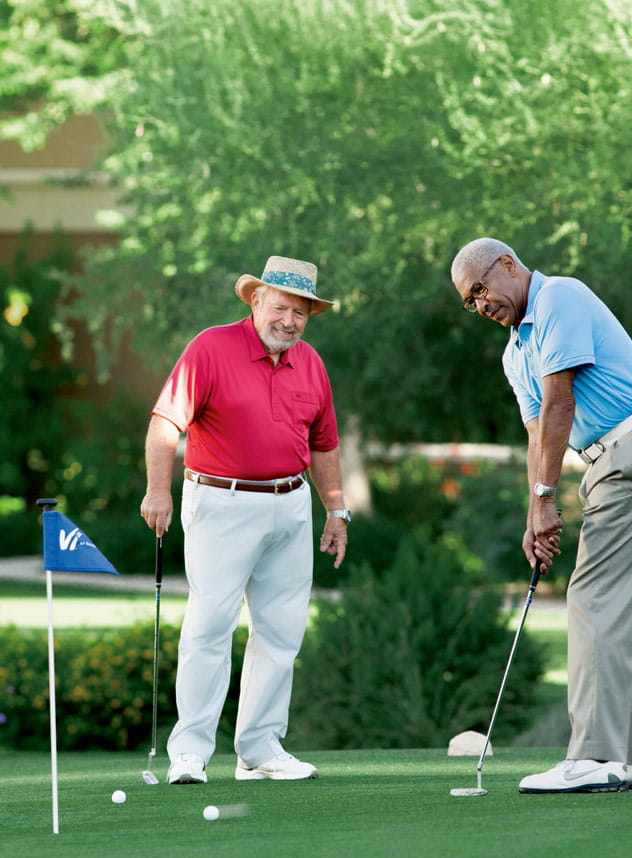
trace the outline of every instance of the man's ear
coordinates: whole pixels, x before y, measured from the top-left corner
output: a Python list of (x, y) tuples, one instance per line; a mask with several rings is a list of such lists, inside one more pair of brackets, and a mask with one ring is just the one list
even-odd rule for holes
[(509, 275), (515, 276), (518, 271), (518, 266), (515, 259), (511, 255), (506, 253), (500, 257), (500, 264)]

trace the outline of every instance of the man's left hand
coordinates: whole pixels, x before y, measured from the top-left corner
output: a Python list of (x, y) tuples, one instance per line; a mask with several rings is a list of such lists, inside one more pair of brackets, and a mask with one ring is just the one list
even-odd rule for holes
[(534, 548), (534, 557), (540, 560), (543, 568), (543, 572), (549, 569), (553, 563), (554, 557), (560, 554), (559, 544), (563, 523), (554, 501), (540, 501), (535, 504), (533, 514)]
[(334, 568), (338, 569), (342, 563), (346, 552), (346, 546), (348, 538), (347, 531), (348, 525), (340, 518), (327, 516), (325, 526), (320, 541), (320, 551), (335, 556)]

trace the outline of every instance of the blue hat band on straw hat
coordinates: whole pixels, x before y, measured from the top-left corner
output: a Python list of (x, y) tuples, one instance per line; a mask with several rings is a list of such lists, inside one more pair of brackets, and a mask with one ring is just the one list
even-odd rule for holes
[(276, 285), (296, 288), (308, 292), (314, 296), (316, 293), (315, 285), (311, 279), (302, 275), (290, 272), (276, 271), (266, 271), (263, 275), (261, 279), (266, 284), (275, 286)]

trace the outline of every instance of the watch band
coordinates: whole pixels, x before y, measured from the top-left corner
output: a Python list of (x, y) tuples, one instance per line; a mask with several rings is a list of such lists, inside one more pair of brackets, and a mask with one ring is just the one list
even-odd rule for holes
[(554, 497), (556, 493), (556, 487), (552, 487), (540, 482), (536, 482), (533, 487), (533, 491), (536, 497), (542, 498), (545, 497)]
[(351, 523), (352, 518), (351, 511), (347, 508), (343, 509), (329, 510), (328, 513), (328, 517), (332, 517), (341, 518), (347, 524)]

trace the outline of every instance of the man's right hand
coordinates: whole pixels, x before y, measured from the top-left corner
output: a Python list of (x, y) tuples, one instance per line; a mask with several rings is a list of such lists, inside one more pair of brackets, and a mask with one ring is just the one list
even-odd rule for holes
[(172, 519), (173, 509), (173, 503), (170, 491), (153, 492), (147, 491), (141, 504), (140, 511), (141, 515), (145, 520), (149, 528), (153, 530), (159, 537), (164, 535), (168, 530)]
[(174, 461), (179, 437), (179, 429), (167, 419), (155, 414), (151, 418), (147, 434), (146, 443), (147, 490), (140, 507), (140, 511), (148, 526), (160, 537), (168, 531), (173, 512), (173, 504), (171, 494), (171, 481)]
[(533, 526), (528, 526), (523, 537), (522, 547), (531, 568), (535, 568), (535, 564), (538, 559), (541, 565), (541, 575), (545, 575), (548, 570), (552, 566), (555, 556), (560, 555), (559, 543), (563, 525), (559, 512), (554, 503), (541, 503), (533, 512), (534, 517)]

